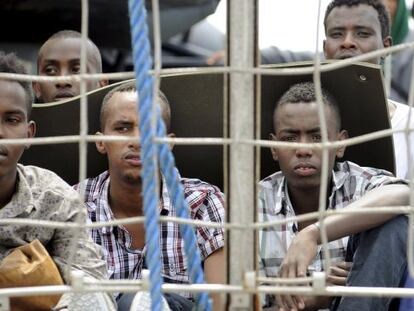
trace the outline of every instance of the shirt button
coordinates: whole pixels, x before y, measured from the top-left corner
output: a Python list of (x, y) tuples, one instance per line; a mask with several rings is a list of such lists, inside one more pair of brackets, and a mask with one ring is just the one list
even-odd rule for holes
[(175, 272), (175, 268), (173, 263), (170, 263), (169, 266), (170, 273), (171, 275), (175, 275), (176, 273)]

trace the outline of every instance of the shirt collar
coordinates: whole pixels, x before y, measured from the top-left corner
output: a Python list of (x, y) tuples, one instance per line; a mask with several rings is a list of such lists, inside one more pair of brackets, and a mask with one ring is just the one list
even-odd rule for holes
[[(111, 209), (109, 205), (108, 199), (110, 180), (108, 170), (99, 176), (99, 181), (98, 188), (99, 190), (94, 193), (92, 199), (94, 206), (89, 206), (93, 209), (99, 208), (99, 221), (110, 221), (115, 219)], [(172, 208), (172, 203), (164, 176), (162, 176), (161, 194), (162, 193), (159, 204), (159, 211), (161, 215), (165, 216), (169, 215), (170, 211)], [(113, 226), (107, 226), (102, 228), (102, 233), (109, 233), (113, 231)], [(177, 170), (178, 178), (180, 181), (181, 179), (179, 174)]]
[[(287, 215), (288, 210), (294, 213), (289, 196), (286, 178), (281, 174), (279, 175), (273, 175), (270, 181), (271, 183), (273, 179), (279, 178), (279, 182), (277, 184), (276, 197), (280, 198), (280, 204), (275, 204), (274, 209), (274, 213), (277, 214), (282, 213), (280, 214)], [(331, 197), (333, 192), (341, 189), (344, 185), (347, 178), (348, 178), (349, 172), (343, 168), (344, 163), (338, 163), (332, 171), (332, 180), (333, 184), (332, 191), (329, 197)]]

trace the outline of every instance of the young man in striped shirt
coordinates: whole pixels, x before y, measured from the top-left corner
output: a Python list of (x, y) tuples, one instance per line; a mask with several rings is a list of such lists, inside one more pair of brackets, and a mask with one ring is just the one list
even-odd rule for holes
[[(141, 171), (142, 167), (140, 146), (137, 137), (137, 141), (123, 142), (97, 142), (96, 147), (100, 153), (107, 155), (108, 161), (108, 170), (96, 177), (84, 180), (85, 192), (84, 199), (91, 221), (106, 221), (130, 217), (143, 216), (143, 205)], [(93, 240), (105, 248), (110, 279), (140, 279), (146, 252), (144, 224), (131, 224), (92, 229)], [(138, 94), (134, 82), (129, 82), (110, 91), (103, 100), (100, 117), (101, 129), (100, 135), (122, 135), (128, 137), (136, 137), (140, 135), (137, 111)], [(185, 196), (192, 219), (220, 223), (224, 223), (224, 196), (217, 187), (196, 179), (181, 178)], [(183, 243), (178, 224), (171, 222), (159, 224), (162, 273), (165, 283), (188, 283), (189, 279)], [(197, 226), (196, 237), (203, 262), (207, 283), (224, 283), (224, 231), (220, 229)], [(160, 193), (159, 214), (165, 216), (176, 216), (176, 207), (172, 205), (169, 192), (163, 179), (160, 178)], [(192, 303), (188, 294), (183, 293), (184, 298), (178, 295), (165, 295), (172, 310), (191, 310)], [(159, 99), (162, 117), (169, 132), (171, 116), (170, 107), (166, 98), (160, 92)], [(128, 310), (132, 299), (131, 293), (117, 296), (119, 310)], [(219, 311), (219, 302), (217, 298), (214, 304)]]
[[(327, 282), (334, 285), (399, 287), (404, 278), (406, 265), (406, 245), (407, 217), (395, 214), (340, 214), (327, 217), (325, 221), (329, 243), (328, 247), (334, 263), (329, 272)], [(265, 222), (281, 220), (294, 216), (319, 211), (319, 193), (321, 184), (322, 150), (307, 147), (287, 148), (272, 148), (273, 159), (278, 162), (281, 170), (262, 180), (259, 185), (259, 222)], [(361, 208), (408, 205), (409, 189), (404, 181), (383, 170), (359, 166), (349, 161), (338, 163), (334, 162), (343, 156), (346, 147), (329, 149), (328, 171), (327, 210), (361, 207)], [(321, 246), (321, 238), (318, 224), (314, 219), (300, 222), (293, 221), (263, 229), (259, 233), (261, 273), (268, 277), (305, 277), (309, 270), (318, 271), (325, 270)], [(281, 98), (278, 102), (273, 114), (274, 132), (271, 136), (274, 141), (302, 143), (321, 143), (321, 127), (319, 121), (314, 85), (311, 81), (292, 86)], [(276, 297), (267, 296), (267, 306), (279, 306), (279, 311), (296, 310), (315, 310), (331, 307), (331, 310), (389, 310), (391, 298), (351, 297), (343, 297), (332, 304), (332, 297), (305, 297), (284, 295)], [(335, 99), (323, 89), (323, 101), (329, 142), (347, 139), (347, 132), (341, 128), (339, 107)], [(346, 236), (351, 236), (348, 243)]]

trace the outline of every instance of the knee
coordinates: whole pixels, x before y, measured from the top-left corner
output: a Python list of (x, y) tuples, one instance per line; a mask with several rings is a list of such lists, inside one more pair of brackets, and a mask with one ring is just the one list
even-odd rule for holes
[(407, 238), (408, 222), (408, 218), (404, 215), (400, 215), (388, 221), (382, 225), (372, 230), (378, 237), (376, 238), (382, 241), (386, 241), (389, 240), (395, 247), (399, 243), (406, 248)]

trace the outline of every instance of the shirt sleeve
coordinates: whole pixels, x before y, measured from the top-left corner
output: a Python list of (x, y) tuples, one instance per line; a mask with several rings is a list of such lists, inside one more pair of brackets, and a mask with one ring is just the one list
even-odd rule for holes
[[(212, 222), (223, 224), (225, 219), (224, 194), (219, 191), (216, 190), (208, 192), (199, 208), (197, 210), (194, 218), (201, 221)], [(202, 260), (204, 260), (210, 255), (217, 250), (224, 247), (224, 228), (215, 228), (198, 226), (196, 232), (199, 247), (201, 254)]]
[(365, 191), (369, 191), (382, 186), (395, 184), (399, 184), (406, 185), (408, 184), (407, 180), (398, 178), (385, 171), (381, 170), (374, 170), (378, 172), (376, 173), (378, 174), (373, 174), (371, 177), (366, 179)]

